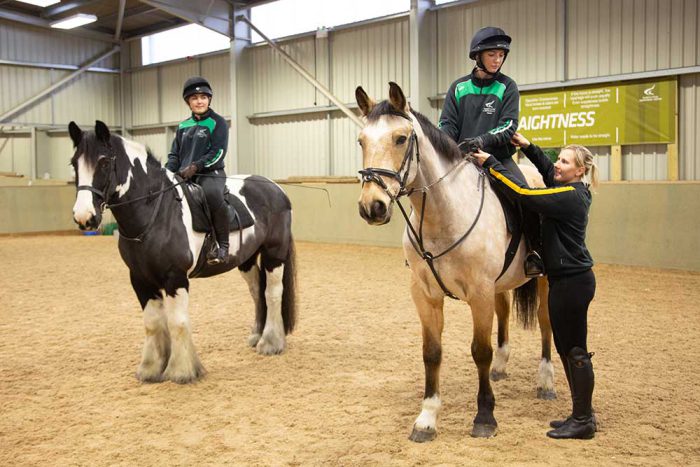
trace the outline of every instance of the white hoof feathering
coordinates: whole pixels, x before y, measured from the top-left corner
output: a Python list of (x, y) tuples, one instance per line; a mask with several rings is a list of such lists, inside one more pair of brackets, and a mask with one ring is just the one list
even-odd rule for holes
[(284, 327), (281, 310), (283, 287), (282, 281), (284, 270), (284, 264), (267, 273), (267, 283), (265, 291), (265, 295), (267, 308), (266, 323), (261, 337), (256, 346), (258, 354), (268, 355), (279, 354), (284, 350), (286, 342)]
[(552, 362), (547, 360), (543, 358), (540, 362), (538, 372), (538, 384), (537, 388), (546, 391), (554, 391), (554, 372)]
[(501, 375), (505, 375), (506, 371), (507, 363), (509, 358), (510, 350), (509, 344), (506, 343), (502, 346), (497, 348), (493, 359), (491, 368), (491, 372)]

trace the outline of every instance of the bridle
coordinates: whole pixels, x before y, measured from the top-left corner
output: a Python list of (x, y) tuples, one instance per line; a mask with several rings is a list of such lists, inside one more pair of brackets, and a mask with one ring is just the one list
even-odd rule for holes
[(184, 182), (174, 183), (173, 185), (163, 188), (164, 182), (163, 177), (161, 180), (160, 190), (135, 198), (126, 201), (115, 203), (108, 203), (108, 200), (117, 192), (113, 189), (116, 188), (116, 155), (111, 145), (107, 144), (109, 151), (107, 157), (109, 162), (107, 180), (102, 190), (96, 188), (90, 185), (77, 185), (77, 191), (86, 190), (91, 192), (101, 199), (100, 208), (100, 214), (104, 213), (105, 209), (110, 209), (134, 203), (145, 199), (149, 199), (157, 195), (156, 203), (148, 223), (144, 230), (138, 235), (134, 237), (126, 236), (120, 228), (120, 237), (128, 241), (133, 241), (139, 243), (143, 242), (146, 235), (154, 225), (163, 197), (163, 193)]
[[(480, 169), (477, 190), (481, 191), (481, 197), (479, 209), (471, 225), (464, 234), (439, 254), (434, 254), (424, 248), (423, 225), (427, 194), (430, 188), (438, 184), (456, 170), (472, 160), (468, 154), (463, 159), (435, 181), (421, 187), (416, 188), (407, 186), (407, 181), (413, 159), (416, 159), (416, 171), (420, 170), (420, 155), (417, 135), (413, 126), (413, 121), (408, 114), (398, 111), (390, 111), (385, 113), (407, 119), (411, 124), (411, 134), (409, 138), (409, 143), (398, 171), (372, 167), (363, 169), (358, 172), (362, 175), (362, 185), (373, 182), (380, 186), (390, 198), (392, 203), (397, 203), (406, 223), (408, 237), (414, 249), (428, 265), (436, 280), (445, 295), (453, 299), (459, 299), (446, 286), (440, 276), (434, 264), (435, 260), (455, 249), (472, 231), (478, 222), (483, 208), (485, 195), (485, 172)], [(400, 198), (404, 196), (410, 196), (418, 192), (422, 192), (419, 227), (417, 232), (412, 224), (408, 213), (400, 202)], [(399, 183), (399, 189), (396, 194), (392, 194), (381, 176), (393, 178)]]

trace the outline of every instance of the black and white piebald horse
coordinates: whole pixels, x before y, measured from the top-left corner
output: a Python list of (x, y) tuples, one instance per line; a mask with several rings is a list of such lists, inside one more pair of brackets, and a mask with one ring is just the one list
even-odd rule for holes
[[(152, 382), (170, 380), (179, 383), (192, 382), (206, 374), (192, 342), (188, 311), (189, 279), (203, 254), (206, 234), (193, 231), (191, 210), (183, 195), (183, 186), (139, 143), (111, 133), (104, 123), (97, 120), (94, 131), (83, 131), (72, 121), (69, 126), (69, 132), (76, 149), (71, 161), (75, 170), (77, 194), (72, 216), (81, 229), (95, 229), (100, 225), (102, 209), (111, 208), (119, 227), (119, 251), (130, 272), (131, 283), (143, 310), (145, 334), (142, 358), (136, 374), (138, 380)], [(295, 323), (295, 263), (291, 224), (291, 204), (283, 190), (273, 182), (260, 176), (247, 176), (239, 179), (227, 179), (227, 189), (244, 203), (254, 219), (254, 224), (231, 236), (231, 253), (228, 263), (198, 268), (197, 276), (203, 277), (222, 273), (238, 267), (247, 283), (256, 306), (256, 314), (249, 342), (262, 355), (280, 354), (286, 346), (286, 335), (292, 331)]]

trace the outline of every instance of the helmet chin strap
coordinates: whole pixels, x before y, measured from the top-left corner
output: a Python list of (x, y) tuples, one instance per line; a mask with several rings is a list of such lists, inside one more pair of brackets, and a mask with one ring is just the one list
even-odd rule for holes
[(499, 73), (501, 69), (507, 58), (507, 52), (505, 55), (503, 59), (503, 61), (499, 67), (496, 71), (497, 72), (492, 73), (488, 71), (481, 60), (481, 53), (479, 53), (476, 58), (476, 67), (483, 72), (491, 77), (492, 77)]

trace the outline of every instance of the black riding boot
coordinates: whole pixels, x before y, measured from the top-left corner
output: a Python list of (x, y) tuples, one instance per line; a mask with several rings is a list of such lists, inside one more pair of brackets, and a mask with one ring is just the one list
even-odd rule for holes
[(525, 261), (525, 273), (526, 277), (538, 277), (543, 276), (545, 272), (543, 260), (538, 252), (541, 248), (540, 221), (539, 214), (523, 208), (523, 229), (528, 249), (528, 254)]
[(596, 429), (592, 411), (592, 396), (594, 385), (594, 375), (590, 355), (580, 347), (574, 347), (570, 352), (567, 358), (570, 370), (573, 410), (571, 417), (565, 424), (558, 428), (547, 432), (547, 436), (556, 439), (590, 439), (594, 437)]
[(226, 205), (222, 204), (218, 210), (212, 213), (212, 218), (214, 230), (218, 245), (218, 248), (211, 250), (207, 256), (207, 263), (213, 265), (228, 262), (229, 254), (229, 222), (228, 209)]

